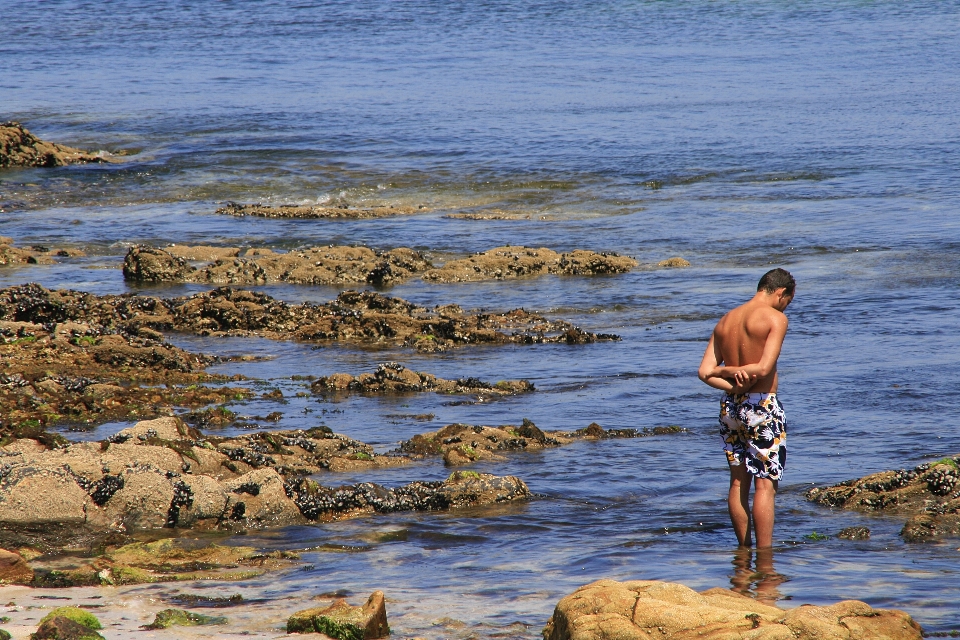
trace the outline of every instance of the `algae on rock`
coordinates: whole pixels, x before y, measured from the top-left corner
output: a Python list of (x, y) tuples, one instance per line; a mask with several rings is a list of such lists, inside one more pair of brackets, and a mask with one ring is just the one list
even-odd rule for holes
[(345, 599), (340, 599), (327, 607), (320, 607), (301, 611), (294, 614), (288, 619), (287, 633), (321, 633), (338, 640), (373, 640), (386, 637), (390, 634), (383, 593), (376, 590), (362, 607), (350, 606)]

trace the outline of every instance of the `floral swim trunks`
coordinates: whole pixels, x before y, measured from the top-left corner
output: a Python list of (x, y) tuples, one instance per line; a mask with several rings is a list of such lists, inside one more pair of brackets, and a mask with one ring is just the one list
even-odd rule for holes
[(721, 435), (724, 441), (724, 450), (731, 467), (744, 463), (748, 472), (756, 477), (777, 480), (781, 480), (786, 460), (786, 426), (784, 410), (775, 393), (751, 393), (740, 395), (723, 394), (719, 419)]

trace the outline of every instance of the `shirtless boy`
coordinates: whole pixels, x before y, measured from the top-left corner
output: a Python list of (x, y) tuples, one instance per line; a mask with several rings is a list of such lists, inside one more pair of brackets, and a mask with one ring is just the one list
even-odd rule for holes
[[(796, 281), (786, 270), (778, 268), (765, 273), (759, 282), (756, 295), (748, 302), (727, 313), (716, 325), (699, 368), (699, 378), (708, 385), (727, 392), (721, 402), (720, 423), (725, 452), (730, 466), (729, 513), (740, 547), (752, 546), (751, 528), (755, 528), (758, 549), (772, 547), (775, 497), (786, 459), (786, 425), (783, 409), (776, 395), (778, 381), (777, 362), (788, 326), (784, 311), (793, 299)], [(751, 481), (755, 489), (751, 520), (750, 497)]]

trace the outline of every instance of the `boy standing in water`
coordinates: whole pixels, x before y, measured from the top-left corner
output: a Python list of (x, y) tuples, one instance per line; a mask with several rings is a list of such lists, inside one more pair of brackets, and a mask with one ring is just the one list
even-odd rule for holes
[(727, 313), (716, 325), (699, 368), (698, 377), (707, 384), (727, 392), (721, 402), (720, 422), (725, 452), (730, 466), (729, 513), (740, 547), (752, 546), (750, 498), (751, 480), (755, 488), (752, 513), (758, 548), (772, 547), (775, 497), (786, 459), (786, 427), (783, 409), (776, 395), (778, 380), (776, 364), (788, 326), (784, 311), (793, 299), (796, 281), (787, 270), (777, 268), (766, 273), (759, 282), (756, 295), (749, 301)]

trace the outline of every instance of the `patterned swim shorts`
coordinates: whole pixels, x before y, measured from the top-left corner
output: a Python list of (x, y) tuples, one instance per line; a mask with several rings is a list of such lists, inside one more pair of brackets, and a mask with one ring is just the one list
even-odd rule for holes
[(724, 449), (730, 466), (738, 466), (744, 462), (749, 473), (757, 477), (780, 481), (786, 461), (786, 426), (784, 410), (775, 393), (750, 393), (741, 395), (723, 394), (719, 419), (721, 435), (724, 441)]

